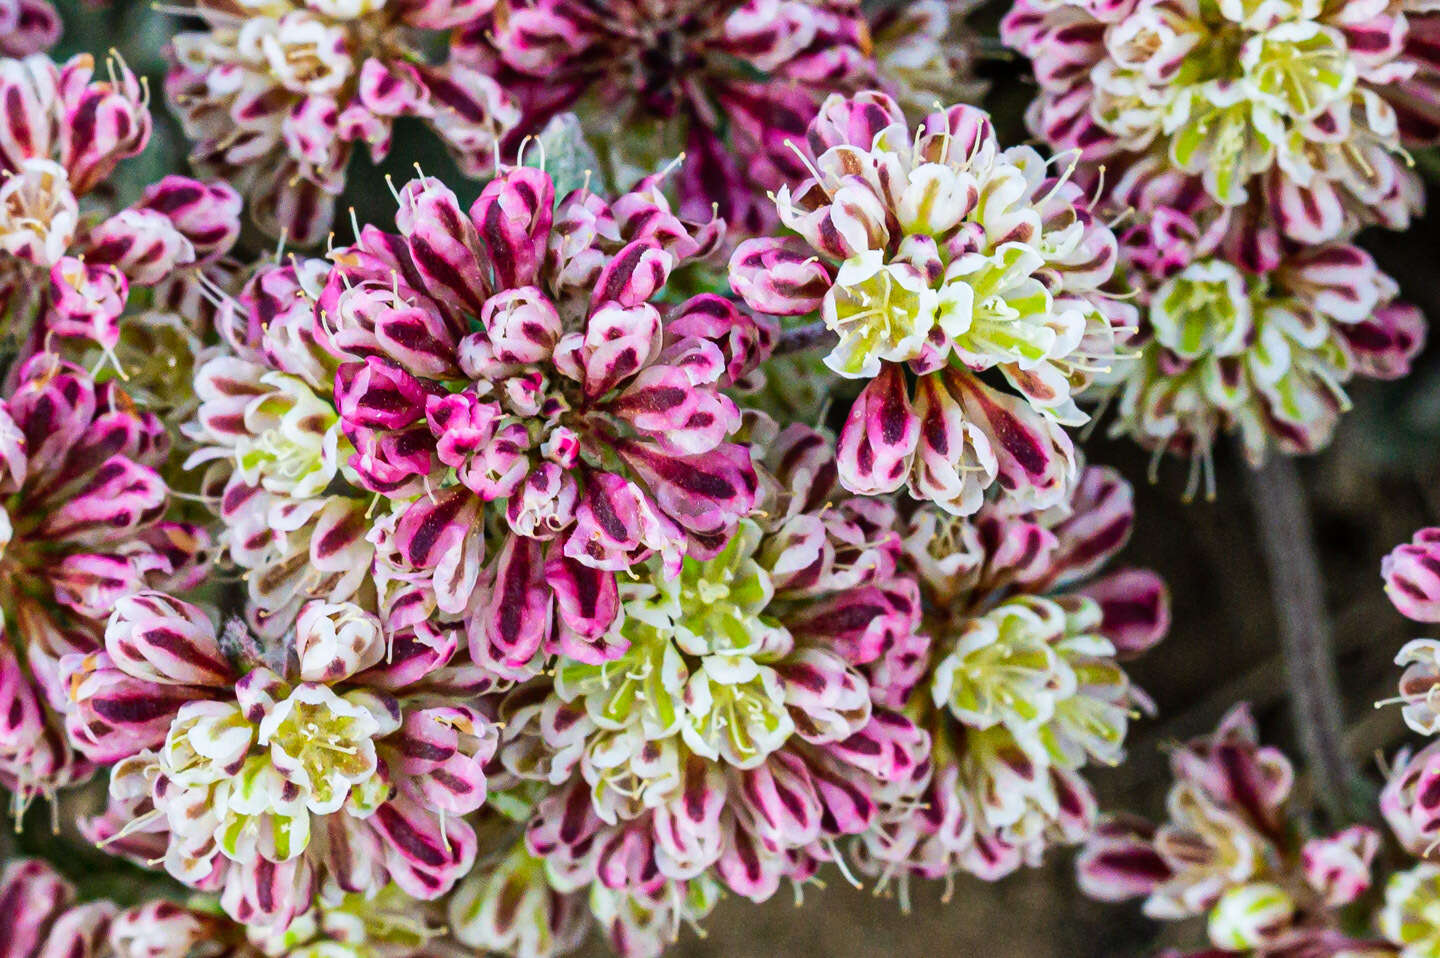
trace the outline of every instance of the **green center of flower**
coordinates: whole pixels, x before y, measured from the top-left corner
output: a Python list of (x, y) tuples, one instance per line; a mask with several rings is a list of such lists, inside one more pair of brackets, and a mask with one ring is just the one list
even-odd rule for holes
[(741, 768), (755, 767), (788, 738), (795, 726), (785, 706), (785, 690), (772, 664), (789, 652), (794, 642), (786, 629), (763, 614), (774, 594), (770, 576), (756, 559), (762, 535), (758, 526), (746, 520), (725, 550), (707, 562), (686, 558), (680, 575), (667, 580), (656, 565), (644, 580), (622, 586), (625, 609), (620, 631), (630, 645), (621, 657), (598, 666), (567, 660), (556, 669), (556, 691), (564, 701), (581, 703), (601, 732), (587, 745), (597, 793), (607, 788), (631, 797), (648, 783), (677, 781), (681, 749)]
[(262, 486), (272, 492), (304, 497), (319, 495), (335, 475), (341, 461), (339, 418), (332, 406), (317, 396), (302, 379), (273, 371), (261, 378), (273, 391), (252, 401), (244, 413), (246, 432), (236, 443), (235, 454), (238, 472), (247, 483)]

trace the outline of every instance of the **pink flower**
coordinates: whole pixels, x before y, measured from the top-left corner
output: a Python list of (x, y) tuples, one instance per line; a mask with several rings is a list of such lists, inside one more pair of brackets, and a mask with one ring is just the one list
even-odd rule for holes
[[(717, 296), (703, 294), (670, 307), (659, 302), (672, 270), (713, 250), (720, 227), (680, 220), (651, 180), (610, 202), (581, 189), (555, 205), (553, 181), (539, 170), (514, 167), (489, 184), (468, 212), (435, 180), (414, 180), (401, 191), (396, 235), (367, 227), (356, 245), (341, 251), (317, 306), (344, 361), (335, 372), (335, 403), (352, 452), (346, 463), (359, 485), (394, 500), (396, 519), (375, 534), (397, 577), (428, 581), (430, 607), (466, 622), (473, 657), (506, 675), (528, 676), (559, 641), (607, 657), (601, 641), (617, 611), (615, 575), (658, 553), (673, 570), (683, 554), (701, 557), (718, 552), (755, 500), (757, 482), (747, 449), (727, 439), (740, 425), (738, 409), (720, 390), (764, 356), (771, 329)], [(487, 556), (484, 520), (504, 518), (500, 549)]]
[[(0, 143), (0, 249), (7, 254), (0, 263), (0, 305), (27, 355), (48, 347), (49, 335), (92, 341), (111, 356), (120, 338), (120, 322), (131, 286), (181, 285), (228, 251), (239, 234), (239, 196), (223, 184), (207, 185), (172, 175), (149, 187), (139, 202), (118, 211), (96, 194), (120, 162), (145, 150), (152, 122), (143, 86), (125, 64), (112, 64), (108, 80), (96, 80), (94, 60), (82, 54), (60, 66), (39, 55), (0, 62), (0, 96), (12, 105)], [(82, 199), (88, 214), (79, 216)]]
[[(864, 868), (905, 882), (909, 873), (934, 878), (963, 871), (993, 881), (1024, 865), (1038, 865), (1049, 847), (1083, 842), (1097, 826), (1096, 801), (1082, 771), (1092, 762), (1119, 763), (1131, 717), (1150, 705), (1118, 664), (1158, 643), (1169, 625), (1168, 596), (1161, 579), (1147, 570), (1124, 570), (1093, 580), (1095, 573), (1126, 543), (1134, 516), (1130, 486), (1109, 469), (1089, 468), (1063, 507), (1041, 513), (1017, 513), (998, 504), (985, 505), (973, 518), (957, 517), (930, 505), (917, 509), (902, 528), (905, 549), (899, 570), (913, 574), (921, 586), (923, 643), (894, 643), (866, 671), (888, 686), (880, 700), (915, 716), (935, 744), (922, 795), (914, 805), (881, 808), (876, 826), (861, 837)], [(1077, 726), (1066, 715), (1087, 715)]]
[(190, 588), (202, 578), (208, 562), (209, 537), (198, 527), (166, 520), (169, 490), (157, 470), (165, 460), (169, 440), (155, 416), (136, 411), (123, 392), (111, 383), (95, 384), (85, 372), (43, 353), (25, 364), (0, 416), (0, 488), (7, 497), (0, 554), (0, 598), (9, 642), (0, 658), (4, 693), (21, 722), (0, 748), (0, 778), (23, 802), (88, 775), (91, 769), (55, 731), (74, 706), (62, 674), (61, 661), (67, 655), (87, 656), (99, 650), (102, 622), (119, 599), (144, 588)]
[(752, 238), (736, 247), (729, 266), (731, 287), (751, 308), (776, 315), (817, 314), (834, 341), (824, 363), (838, 375), (867, 381), (840, 434), (839, 467), (843, 485), (851, 491), (878, 496), (906, 487), (911, 495), (958, 515), (973, 515), (989, 497), (1006, 496), (1017, 509), (1043, 509), (1063, 501), (1079, 469), (1067, 427), (1087, 421), (1075, 400), (1114, 356), (1119, 335), (1133, 326), (1131, 309), (1103, 292), (1116, 262), (1116, 239), (1066, 173), (1051, 177), (1047, 161), (1028, 147), (1003, 149), (985, 112), (961, 105), (930, 114), (913, 134), (898, 105), (883, 93), (829, 97), (807, 130), (805, 172), (774, 194), (780, 220), (799, 236)]
[(744, 0), (714, 4), (705, 0), (625, 1), (607, 4), (602, 17), (581, 0), (521, 0), (467, 27), (457, 42), (455, 57), (496, 78), (521, 104), (521, 118), (511, 138), (539, 133), (551, 116), (574, 109), (614, 178), (621, 183), (656, 170), (667, 157), (684, 151), (679, 212), (694, 219), (709, 215), (713, 204), (737, 233), (751, 236), (775, 220), (764, 192), (803, 175), (803, 167), (788, 143), (801, 143), (808, 123), (827, 92), (857, 89), (873, 76), (865, 21), (856, 0)]
[(134, 833), (164, 849), (158, 856), (175, 879), (218, 894), (230, 917), (281, 932), (312, 906), (321, 887), (373, 897), (392, 882), (412, 897), (429, 900), (444, 894), (474, 863), (475, 834), (462, 818), (484, 804), (487, 792), (485, 767), (496, 747), (496, 728), (474, 702), (481, 689), (457, 681), (446, 654), (415, 670), (410, 636), (388, 636), (378, 619), (351, 604), (309, 604), (280, 648), (267, 649), (233, 625), (225, 650), (202, 610), (155, 591), (121, 600), (106, 630), (104, 653), (62, 662), (77, 704), (70, 723), (71, 736), (87, 755), (111, 764), (110, 811), (87, 826), (98, 837)]
[(467, 173), (478, 176), (492, 167), (499, 139), (519, 117), (507, 93), (493, 79), (459, 63), (430, 64), (422, 54), (428, 32), (452, 29), (488, 11), (491, 0), (429, 0), (423, 3), (333, 3), (326, 0), (289, 0), (250, 8), (239, 18), (222, 0), (201, 0), (194, 12), (207, 22), (204, 30), (179, 33), (173, 40), (166, 90), (195, 146), (190, 159), (200, 168), (233, 184), (246, 196), (252, 217), (262, 230), (305, 247), (317, 243), (328, 233), (336, 198), (344, 188), (346, 166), (357, 143), (366, 143), (376, 163), (389, 154), (394, 121), (402, 116), (423, 119), (435, 130)]

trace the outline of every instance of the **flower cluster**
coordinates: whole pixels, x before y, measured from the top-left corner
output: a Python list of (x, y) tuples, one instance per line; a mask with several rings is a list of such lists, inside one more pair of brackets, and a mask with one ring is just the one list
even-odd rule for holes
[[(648, 559), (619, 590), (620, 608), (609, 640), (624, 653), (598, 664), (561, 654), (549, 679), (518, 685), (498, 707), (505, 726), (499, 757), (512, 792), (545, 788), (527, 815), (525, 841), (496, 875), (477, 875), (462, 889), (450, 915), (458, 938), (477, 947), (498, 948), (519, 932), (497, 925), (494, 897), (511, 884), (588, 897), (590, 913), (615, 939), (613, 905), (641, 901), (693, 900), (686, 910), (703, 911), (717, 885), (756, 901), (772, 896), (784, 880), (802, 884), (838, 852), (836, 841), (871, 828), (884, 808), (911, 805), (928, 767), (928, 737), (895, 709), (905, 671), (897, 665), (914, 645), (920, 609), (916, 585), (896, 572), (901, 553), (892, 506), (838, 495), (833, 453), (821, 433), (795, 424), (766, 444), (759, 501), (723, 550), (709, 558), (685, 557), (678, 575), (668, 575), (659, 556)], [(528, 941), (562, 926), (563, 907), (538, 900)], [(626, 922), (625, 938), (672, 934), (665, 921)], [(545, 877), (523, 875), (543, 859)], [(622, 952), (659, 950), (630, 941)]]
[(1172, 207), (1125, 235), (1126, 259), (1134, 264), (1145, 321), (1126, 346), (1138, 354), (1110, 375), (1117, 398), (1111, 432), (1128, 436), (1146, 448), (1191, 457), (1191, 495), (1201, 477), (1213, 484), (1208, 457), (1221, 435), (1235, 432), (1250, 464), (1259, 466), (1272, 444), (1285, 453), (1310, 453), (1327, 446), (1340, 414), (1350, 406), (1345, 386), (1354, 377), (1390, 379), (1405, 375), (1424, 342), (1425, 322), (1416, 307), (1396, 301), (1397, 287), (1365, 251), (1349, 243), (1333, 242), (1297, 250), (1263, 273), (1246, 272), (1229, 261), (1202, 236), (1193, 217)]
[[(1156, 708), (1126, 670), (1170, 628), (1168, 587), (1149, 569), (1102, 570), (1127, 543), (1135, 517), (1131, 485), (1078, 449), (1092, 401), (1115, 400), (1114, 432), (1202, 464), (1220, 435), (1237, 432), (1249, 459), (1325, 446), (1354, 379), (1401, 377), (1423, 346), (1424, 321), (1355, 236), (1365, 225), (1406, 226), (1422, 199), (1401, 143), (1440, 142), (1440, 21), (1429, 0), (1014, 0), (1001, 34), (1033, 61), (1040, 91), (1028, 122), (1055, 153), (1001, 145), (1008, 121), (967, 102), (1012, 96), (962, 0), (211, 0), (158, 11), (178, 32), (109, 58), (49, 59), (62, 23), (46, 0), (0, 0), (0, 771), (28, 854), (128, 862), (79, 890), (38, 858), (0, 861), (0, 958), (326, 958), (555, 957), (599, 935), (623, 958), (652, 958), (729, 896), (756, 902), (839, 875), (908, 897), (915, 879), (997, 879), (1079, 845), (1081, 887), (1102, 898), (1143, 897), (1153, 918), (1206, 917), (1212, 957), (1440, 958), (1440, 742), (1398, 755), (1378, 806), (1411, 866), (1391, 873), (1365, 940), (1363, 908), (1380, 900), (1381, 832), (1361, 824), (1315, 832), (1292, 797), (1293, 767), (1237, 708), (1214, 734), (1176, 748), (1165, 824), (1100, 813), (1095, 769), (1124, 761), (1133, 724)], [(1440, 622), (1440, 530), (1425, 530), (1385, 561), (1386, 588), (1407, 615)], [(1440, 733), (1440, 642), (1421, 638), (1402, 648), (1399, 703), (1413, 731)], [(78, 48), (128, 12), (99, 2), (65, 38)], [(151, 115), (146, 74), (162, 75), (178, 129)], [(38, 797), (50, 800), (54, 835), (40, 836), (22, 813)], [(334, 236), (334, 212), (351, 201), (350, 236)], [(169, 172), (186, 153), (203, 181)]]
[(437, 133), (465, 172), (478, 176), (492, 168), (501, 136), (519, 119), (516, 106), (495, 80), (459, 62), (429, 63), (423, 55), (427, 34), (457, 28), (488, 12), (492, 0), (199, 0), (194, 8), (206, 27), (174, 36), (166, 92), (195, 145), (190, 159), (200, 168), (231, 183), (245, 195), (251, 218), (266, 232), (306, 247), (325, 239), (356, 143), (364, 143), (377, 163), (389, 153), (396, 119), (421, 118)]
[(685, 152), (679, 212), (699, 220), (715, 209), (738, 231), (754, 234), (774, 221), (763, 194), (804, 173), (787, 141), (799, 142), (825, 94), (836, 89), (857, 89), (875, 80), (866, 22), (857, 0), (619, 0), (605, 4), (603, 14), (582, 0), (507, 0), (489, 17), (474, 22), (456, 42), (455, 59), (496, 79), (520, 104), (516, 135), (539, 132), (554, 115), (571, 109), (581, 118), (610, 180), (621, 184), (653, 173), (673, 156)]
[[(730, 283), (750, 307), (779, 316), (817, 313), (837, 339), (825, 363), (840, 376), (869, 380), (848, 416), (839, 442), (841, 479), (850, 491), (881, 495), (907, 485), (911, 494), (959, 515), (974, 513), (995, 484), (1020, 508), (1044, 509), (1064, 501), (1078, 471), (1074, 447), (1063, 427), (1086, 421), (1074, 398), (1115, 355), (1117, 331), (1132, 325), (1132, 310), (1102, 292), (1116, 263), (1116, 241), (1110, 229), (1092, 216), (1078, 187), (1028, 146), (1001, 150), (987, 114), (963, 105), (930, 115), (914, 136), (895, 102), (880, 93), (829, 99), (807, 133), (809, 178), (775, 196), (781, 220), (799, 236), (742, 242), (730, 262)], [(1000, 391), (979, 376), (993, 369), (1015, 392)], [(919, 378), (912, 391), (905, 370)]]
[(62, 664), (65, 657), (98, 651), (107, 617), (118, 598), (142, 588), (192, 588), (204, 575), (210, 539), (202, 528), (166, 519), (168, 489), (157, 471), (167, 456), (168, 436), (154, 415), (138, 411), (125, 393), (110, 383), (97, 384), (83, 371), (43, 352), (24, 364), (0, 408), (0, 609), (5, 640), (0, 642), (0, 713), (5, 717), (0, 745), (0, 783), (12, 792), (19, 809), (37, 794), (52, 795), (56, 788), (88, 777), (95, 767), (78, 755), (59, 728), (73, 707)]
[(378, 619), (351, 604), (309, 603), (284, 642), (265, 646), (237, 624), (219, 636), (202, 609), (157, 592), (140, 592), (119, 601), (106, 630), (103, 652), (61, 660), (75, 706), (66, 721), (70, 738), (90, 760), (111, 765), (109, 810), (87, 826), (92, 837), (143, 860), (160, 859), (173, 878), (218, 895), (226, 912), (237, 921), (282, 932), (324, 892), (376, 896), (392, 882), (411, 897), (428, 901), (445, 893), (471, 867), (476, 835), (463, 819), (487, 797), (484, 767), (497, 745), (494, 724), (471, 703), (478, 692), (465, 671), (449, 664), (458, 643), (454, 633), (429, 633), (428, 642), (391, 643)]
[(1041, 91), (1027, 114), (1032, 130), (1057, 150), (1074, 150), (1093, 169), (1103, 165), (1121, 178), (1110, 194), (1120, 203), (1132, 202), (1148, 215), (1145, 194), (1173, 195), (1189, 179), (1210, 198), (1205, 227), (1229, 234), (1233, 262), (1260, 272), (1277, 264), (1285, 243), (1318, 244), (1347, 236), (1368, 223), (1403, 229), (1419, 205), (1418, 182), (1403, 160), (1400, 121), (1388, 98), (1413, 100), (1405, 82), (1430, 62), (1426, 42), (1406, 42), (1410, 18), (1426, 8), (1421, 2), (1359, 5), (1292, 0), (1270, 3), (1151, 0), (1093, 3), (1082, 0), (1017, 0), (1001, 26), (1004, 41), (1031, 59)]
[(139, 202), (117, 211), (108, 208), (103, 195), (106, 181), (121, 161), (144, 151), (152, 126), (145, 87), (125, 65), (111, 60), (108, 79), (96, 79), (94, 60), (82, 54), (61, 65), (36, 55), (0, 61), (0, 100), (8, 104), (0, 150), (0, 313), (11, 349), (32, 352), (49, 348), (51, 337), (88, 339), (112, 354), (121, 337), (121, 316), (134, 287), (176, 286), (228, 251), (239, 232), (240, 198), (228, 187), (170, 175), (147, 188)]
[(711, 558), (723, 548), (755, 501), (758, 485), (748, 449), (730, 439), (741, 423), (737, 406), (720, 391), (756, 363), (771, 340), (773, 328), (712, 293), (666, 303), (670, 273), (714, 248), (723, 233), (718, 222), (691, 223), (676, 216), (653, 178), (609, 202), (582, 187), (558, 201), (548, 173), (516, 167), (493, 179), (469, 211), (439, 182), (419, 178), (402, 188), (394, 235), (367, 227), (354, 246), (339, 251), (316, 308), (343, 360), (336, 371), (334, 397), (358, 485), (391, 501), (391, 513), (373, 533), (390, 604), (405, 606), (395, 624), (434, 613), (463, 620), (474, 660), (514, 679), (533, 675), (553, 653), (597, 664), (624, 651), (608, 637), (620, 605), (616, 577), (657, 555), (672, 576), (685, 558)]
[(1143, 897), (1145, 914), (1168, 921), (1206, 915), (1206, 935), (1219, 954), (1244, 954), (1264, 958), (1299, 955), (1394, 956), (1382, 942), (1353, 939), (1339, 911), (1359, 899), (1372, 884), (1371, 866), (1380, 845), (1380, 834), (1366, 825), (1352, 826), (1331, 835), (1306, 838), (1296, 835), (1288, 806), (1294, 782), (1294, 769), (1280, 750), (1258, 744), (1256, 726), (1246, 705), (1231, 709), (1214, 733), (1185, 744), (1170, 754), (1174, 780), (1166, 799), (1167, 820), (1158, 827), (1133, 815), (1110, 818), (1096, 830), (1076, 864), (1081, 888), (1103, 901)]
[(1132, 713), (1149, 705), (1117, 661), (1143, 652), (1162, 638), (1169, 624), (1168, 594), (1154, 573), (1130, 568), (1084, 583), (1125, 543), (1133, 517), (1130, 487), (1109, 469), (1089, 468), (1065, 506), (1039, 514), (1013, 514), (990, 505), (969, 521), (927, 505), (916, 511), (902, 527), (905, 567), (919, 579), (927, 637), (883, 663), (898, 677), (896, 702), (932, 737), (930, 780), (917, 807), (897, 814), (863, 838), (867, 867), (886, 876), (910, 872), (933, 879), (964, 871), (992, 880), (1025, 865), (1036, 865), (1050, 845), (1077, 843), (1094, 827), (1097, 802), (1080, 772), (1089, 762), (1119, 763)]

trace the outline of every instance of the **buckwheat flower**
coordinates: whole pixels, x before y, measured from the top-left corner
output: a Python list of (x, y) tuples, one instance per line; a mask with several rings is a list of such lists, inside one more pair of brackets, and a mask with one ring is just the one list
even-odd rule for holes
[(28, 958), (76, 955), (91, 958), (179, 958), (202, 946), (211, 949), (203, 953), (259, 958), (243, 945), (243, 930), (222, 917), (208, 915), (159, 899), (126, 910), (109, 900), (77, 902), (77, 889), (46, 863), (33, 859), (12, 859), (0, 873), (0, 900), (8, 905), (0, 917), (0, 956), (7, 958)]
[(47, 0), (0, 0), (0, 56), (19, 58), (45, 51), (57, 42), (63, 29), (59, 15)]
[(978, 57), (978, 32), (969, 29), (962, 19), (978, 4), (968, 0), (915, 0), (904, 4), (878, 4), (869, 21), (872, 51), (880, 84), (906, 111), (922, 116), (935, 108), (936, 103), (978, 102), (988, 85), (973, 73)]
[(473, 862), (476, 835), (462, 819), (486, 800), (485, 765), (495, 749), (495, 726), (471, 702), (474, 693), (446, 694), (442, 657), (397, 689), (392, 669), (408, 673), (412, 658), (370, 615), (352, 604), (308, 605), (281, 646), (267, 649), (235, 625), (223, 642), (200, 609), (154, 591), (120, 600), (106, 630), (104, 653), (68, 657), (63, 664), (76, 705), (67, 726), (72, 739), (90, 758), (110, 765), (111, 814), (92, 833), (123, 840), (135, 832), (164, 842), (163, 864), (173, 878), (202, 890), (218, 892), (223, 909), (235, 920), (283, 934), (325, 891), (376, 896), (391, 882), (412, 897), (431, 901), (445, 893)]
[(552, 887), (546, 876), (545, 862), (529, 853), (523, 842), (518, 842), (496, 861), (479, 863), (458, 885), (447, 901), (449, 924), (457, 940), (467, 947), (523, 958), (543, 958), (573, 951), (583, 942), (591, 924), (587, 904), (579, 895), (562, 893)]
[[(598, 663), (562, 654), (554, 661), (554, 681), (523, 683), (505, 696), (498, 711), (506, 725), (498, 762), (517, 780), (550, 785), (527, 814), (526, 844), (556, 891), (587, 894), (592, 915), (614, 941), (621, 930), (627, 953), (652, 953), (633, 940), (643, 926), (670, 933), (661, 918), (680, 906), (703, 915), (690, 897), (709, 901), (720, 887), (756, 901), (771, 897), (785, 880), (806, 882), (821, 865), (840, 856), (838, 841), (872, 827), (883, 805), (912, 801), (924, 782), (929, 740), (885, 698), (889, 676), (884, 661), (925, 640), (915, 634), (919, 610), (915, 584), (895, 572), (900, 548), (889, 505), (837, 495), (833, 453), (824, 435), (795, 424), (767, 444), (761, 470), (762, 499), (722, 551), (710, 557), (686, 556), (678, 575), (668, 575), (659, 556), (634, 567), (619, 587), (620, 611), (609, 638), (621, 654)], [(478, 906), (469, 906), (475, 929), (460, 935), (489, 940), (496, 934)]]
[(179, 33), (172, 42), (166, 91), (195, 147), (190, 158), (197, 167), (236, 186), (247, 199), (252, 217), (263, 231), (306, 247), (321, 241), (329, 231), (335, 200), (344, 188), (346, 167), (357, 143), (366, 144), (375, 163), (388, 156), (396, 118), (421, 118), (437, 133), (465, 172), (477, 176), (491, 169), (499, 139), (519, 117), (515, 106), (495, 80), (454, 62), (431, 63), (425, 55), (434, 33), (462, 26), (490, 9), (490, 0), (444, 0), (337, 3), (326, 0), (244, 0), (239, 6), (220, 0), (197, 0), (194, 13), (206, 22), (205, 29)]
[(1385, 98), (1388, 86), (1413, 71), (1406, 52), (1406, 13), (1379, 6), (1367, 8), (1299, 2), (1255, 4), (1152, 0), (1101, 5), (1068, 0), (1019, 0), (1002, 23), (1002, 39), (1032, 60), (1041, 91), (1026, 117), (1033, 132), (1056, 150), (1076, 150), (1092, 176), (1102, 166), (1119, 179), (1114, 194), (1147, 216), (1155, 208), (1145, 197), (1153, 189), (1171, 197), (1188, 190), (1173, 181), (1188, 178), (1209, 197), (1206, 226), (1229, 235), (1236, 262), (1255, 272), (1274, 268), (1283, 240), (1309, 245), (1343, 239), (1369, 223), (1402, 229), (1421, 204), (1416, 178), (1405, 163), (1396, 112)]
[(1230, 710), (1213, 734), (1192, 741), (1171, 753), (1172, 784), (1166, 800), (1167, 819), (1160, 827), (1129, 815), (1109, 818), (1096, 829), (1076, 863), (1081, 887), (1089, 896), (1111, 901), (1141, 897), (1145, 915), (1170, 922), (1208, 914), (1207, 931), (1215, 947), (1259, 955), (1337, 954), (1388, 955), (1380, 943), (1353, 940), (1340, 931), (1344, 924), (1336, 910), (1357, 901), (1371, 886), (1371, 868), (1381, 840), (1378, 832), (1366, 825), (1353, 826), (1327, 836), (1304, 838), (1288, 804), (1294, 779), (1292, 764), (1278, 750), (1260, 745), (1247, 705)]
[(149, 186), (135, 204), (119, 210), (106, 198), (106, 181), (120, 162), (144, 151), (151, 129), (147, 90), (124, 63), (109, 62), (107, 79), (96, 79), (93, 58), (81, 54), (61, 65), (38, 55), (0, 61), (0, 98), (10, 105), (0, 143), (0, 252), (0, 328), (24, 357), (48, 347), (52, 339), (93, 341), (116, 365), (122, 315), (133, 290), (187, 282), (226, 252), (239, 234), (239, 196), (225, 184), (206, 185), (184, 177), (168, 176)]
[(267, 266), (256, 270), (236, 297), (223, 299), (215, 321), (225, 343), (201, 363), (195, 374), (195, 415), (180, 428), (192, 446), (186, 468), (205, 467), (205, 486), (218, 490), (217, 511), (224, 528), (221, 538), (231, 560), (245, 572), (249, 603), (246, 617), (269, 637), (285, 632), (307, 600), (375, 602), (369, 577), (373, 553), (366, 513), (368, 502), (347, 462), (354, 450), (342, 432), (332, 386), (340, 360), (326, 330), (317, 320), (313, 302), (323, 287), (325, 264), (317, 260), (298, 260), (287, 266)]
[(1440, 622), (1440, 529), (1428, 528), (1417, 532), (1410, 543), (1398, 546), (1382, 560), (1381, 574), (1385, 581), (1385, 590), (1392, 602), (1403, 615), (1418, 622)]
[(1437, 902), (1440, 902), (1440, 866), (1423, 863), (1392, 875), (1386, 885), (1384, 903), (1378, 915), (1378, 927), (1385, 938), (1399, 948), (1400, 958), (1428, 958), (1440, 951), (1440, 923), (1435, 920)]
[(448, 189), (432, 179), (415, 179), (398, 192), (397, 234), (367, 226), (354, 246), (338, 251), (317, 308), (343, 359), (333, 381), (341, 428), (353, 451), (346, 461), (362, 487), (390, 500), (397, 514), (385, 553), (398, 576), (428, 580), (429, 602), (444, 615), (465, 619), (473, 659), (510, 677), (527, 677), (554, 651), (595, 662), (619, 653), (604, 640), (619, 607), (615, 576), (658, 554), (673, 574), (684, 555), (706, 558), (719, 551), (755, 500), (756, 479), (747, 448), (729, 438), (741, 424), (737, 406), (721, 392), (762, 358), (774, 329), (713, 294), (667, 303), (667, 278), (680, 265), (701, 259), (720, 239), (717, 223), (693, 224), (676, 217), (653, 179), (609, 202), (581, 188), (555, 204), (554, 182), (543, 171), (517, 166), (494, 179), (467, 213)]
[(168, 438), (155, 416), (140, 412), (114, 383), (95, 383), (86, 372), (43, 353), (19, 368), (14, 387), (0, 406), (0, 548), (0, 612), (5, 640), (0, 646), (0, 693), (7, 718), (0, 744), (0, 778), (21, 809), (36, 795), (52, 795), (55, 788), (86, 778), (93, 769), (66, 742), (59, 725), (72, 704), (58, 664), (63, 655), (98, 651), (104, 622), (115, 602), (130, 592), (153, 587), (190, 588), (204, 576), (210, 540), (198, 527), (166, 520), (170, 494), (158, 470), (167, 458)]
[(1293, 780), (1293, 767), (1277, 749), (1257, 745), (1257, 733), (1247, 707), (1241, 705), (1226, 715), (1213, 735), (1193, 741), (1170, 757), (1174, 782), (1166, 798), (1167, 820), (1160, 828), (1126, 816), (1112, 820), (1099, 828), (1076, 864), (1083, 891), (1104, 901), (1143, 896), (1145, 914), (1168, 921), (1205, 913), (1229, 890), (1276, 873), (1281, 861), (1286, 802)]
[[(824, 362), (840, 376), (870, 380), (851, 410), (839, 440), (841, 480), (850, 491), (881, 495), (907, 485), (911, 494), (960, 515), (974, 514), (995, 484), (1021, 508), (1044, 509), (1063, 501), (1078, 469), (1067, 427), (1087, 421), (1074, 399), (1115, 354), (1115, 331), (1131, 323), (1130, 310), (1101, 292), (1115, 265), (1116, 243), (1109, 228), (1092, 217), (1078, 188), (1027, 146), (1001, 150), (985, 113), (963, 105), (930, 115), (913, 136), (895, 102), (881, 93), (829, 99), (808, 130), (806, 157), (810, 177), (778, 191), (776, 202), (782, 222), (800, 236), (750, 240), (737, 247), (730, 264), (731, 287), (754, 309), (776, 315), (818, 314), (837, 340)], [(991, 369), (1009, 388), (1003, 391), (980, 377)]]
[(1327, 445), (1340, 415), (1350, 407), (1346, 386), (1357, 377), (1388, 379), (1403, 376), (1424, 342), (1425, 323), (1417, 308), (1396, 300), (1397, 286), (1362, 249), (1345, 243), (1330, 243), (1288, 253), (1269, 270), (1254, 274), (1231, 264), (1200, 236), (1194, 219), (1174, 209), (1167, 216), (1126, 236), (1142, 307), (1141, 328), (1128, 344), (1139, 356), (1116, 370), (1118, 401), (1111, 433), (1130, 437), (1156, 453), (1169, 452), (1191, 458), (1190, 495), (1202, 479), (1212, 493), (1211, 448), (1223, 434), (1236, 433), (1252, 466), (1260, 464), (1272, 446), (1287, 454), (1313, 452)]
[(1389, 776), (1380, 796), (1380, 810), (1399, 844), (1409, 853), (1423, 860), (1431, 860), (1440, 839), (1440, 791), (1434, 786), (1440, 774), (1440, 744), (1432, 743), (1415, 753), (1405, 747), (1394, 757)]
[(751, 236), (775, 220), (764, 193), (804, 174), (786, 140), (800, 141), (825, 94), (837, 89), (855, 89), (873, 80), (866, 25), (858, 0), (675, 0), (611, 2), (598, 17), (592, 5), (574, 0), (512, 0), (467, 28), (456, 44), (455, 58), (495, 77), (519, 102), (522, 114), (514, 135), (538, 134), (552, 116), (571, 109), (579, 116), (611, 182), (625, 183), (653, 173), (683, 151), (679, 211), (698, 220), (717, 210), (736, 232)]
[(1144, 651), (1162, 637), (1169, 623), (1165, 587), (1152, 572), (1128, 569), (1085, 583), (1126, 542), (1133, 516), (1130, 488), (1109, 469), (1086, 469), (1069, 503), (1041, 514), (1018, 514), (991, 504), (971, 518), (956, 517), (932, 505), (921, 506), (902, 527), (905, 550), (901, 567), (919, 579), (922, 601), (922, 629), (933, 641), (896, 650), (878, 660), (893, 679), (885, 699), (904, 709), (931, 738), (931, 774), (917, 803), (885, 810), (877, 827), (862, 837), (864, 868), (906, 888), (909, 873), (936, 878), (966, 871), (991, 881), (1025, 864), (1037, 865), (1048, 847), (1082, 841), (1096, 824), (1096, 802), (1081, 772), (1092, 763), (1119, 763), (1132, 714), (1149, 706), (1118, 662)]

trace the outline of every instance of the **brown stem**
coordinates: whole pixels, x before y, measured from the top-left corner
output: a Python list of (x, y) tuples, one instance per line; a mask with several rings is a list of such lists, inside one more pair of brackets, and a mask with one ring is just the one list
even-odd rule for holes
[(1336, 824), (1357, 818), (1354, 797), (1355, 771), (1344, 749), (1341, 696), (1319, 566), (1305, 491), (1293, 460), (1281, 454), (1273, 454), (1263, 469), (1246, 470), (1261, 551), (1267, 568), (1293, 717), (1297, 726), (1299, 741), (1320, 804)]
[(773, 353), (776, 356), (811, 350), (832, 345), (835, 337), (822, 321), (818, 321), (782, 332)]

